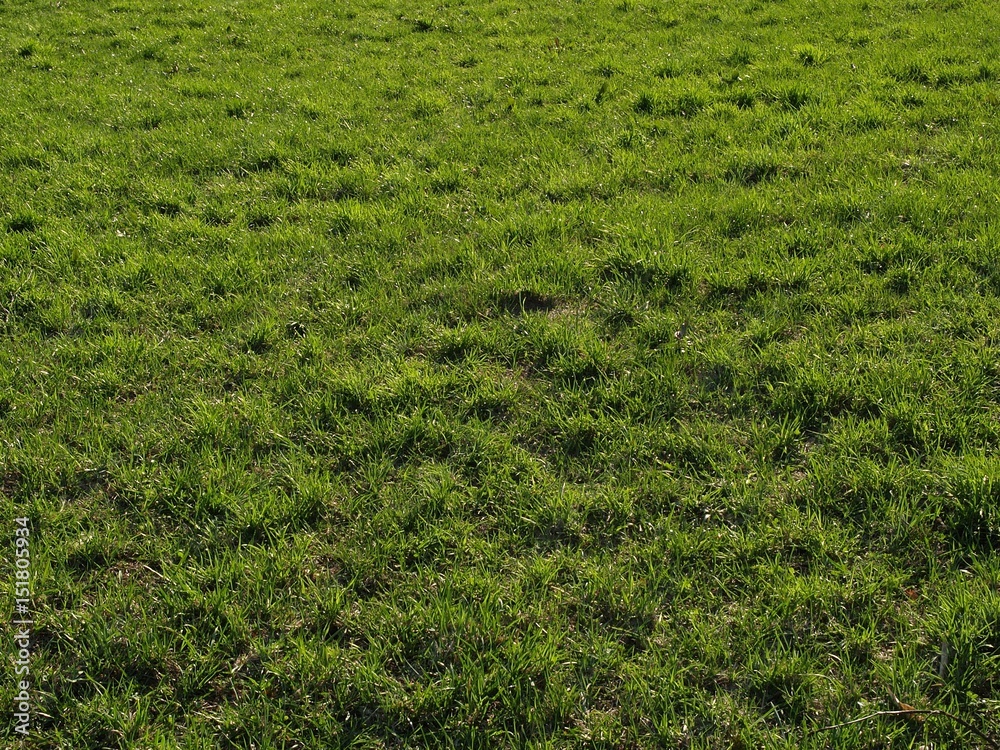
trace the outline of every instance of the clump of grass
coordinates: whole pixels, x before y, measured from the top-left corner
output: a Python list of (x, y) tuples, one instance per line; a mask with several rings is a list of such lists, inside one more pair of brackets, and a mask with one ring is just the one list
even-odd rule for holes
[(771, 98), (787, 110), (796, 111), (815, 101), (817, 97), (815, 93), (808, 87), (799, 85), (788, 85), (779, 87), (770, 93)]
[(780, 174), (780, 166), (771, 153), (750, 153), (737, 156), (731, 162), (726, 171), (726, 179), (747, 186), (752, 186), (773, 179)]
[(736, 47), (723, 58), (727, 64), (737, 67), (747, 66), (754, 61), (754, 52), (750, 47), (742, 45)]
[(646, 115), (652, 114), (655, 109), (655, 103), (651, 94), (647, 93), (642, 93), (636, 100), (633, 106), (636, 113)]
[(620, 73), (620, 70), (613, 64), (608, 61), (597, 66), (595, 70), (596, 74), (604, 78), (611, 78)]
[(792, 52), (798, 62), (807, 67), (814, 67), (822, 64), (827, 60), (827, 56), (825, 52), (816, 46), (811, 44), (804, 44), (802, 45), (797, 45), (792, 48)]
[(647, 92), (641, 94), (635, 101), (633, 108), (637, 114), (646, 115), (692, 117), (698, 114), (707, 104), (706, 98), (701, 94), (693, 90), (682, 90), (677, 92), (664, 95), (657, 95)]
[(658, 66), (654, 71), (654, 75), (658, 78), (665, 79), (676, 78), (684, 74), (681, 66), (679, 63), (672, 61), (668, 61)]

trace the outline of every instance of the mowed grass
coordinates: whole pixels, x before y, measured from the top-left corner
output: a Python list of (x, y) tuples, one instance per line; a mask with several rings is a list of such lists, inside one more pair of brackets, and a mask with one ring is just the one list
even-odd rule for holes
[[(637, 747), (972, 748), (987, 741), (948, 717), (878, 718), (838, 730), (810, 731), (904, 703), (950, 712), (1000, 743), (1000, 223), (1000, 9), (986, 0), (815, 0), (552, 2), (375, 0), (7, 2), (0, 5), (0, 486), (4, 521), (30, 516), (35, 581), (31, 748)], [(8, 707), (16, 691), (11, 667), (0, 692)], [(5, 580), (13, 580), (13, 546), (2, 557)]]

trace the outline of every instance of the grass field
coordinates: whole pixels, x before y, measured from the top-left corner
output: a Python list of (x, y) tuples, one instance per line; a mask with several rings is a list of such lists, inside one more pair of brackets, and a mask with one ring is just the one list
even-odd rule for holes
[[(1000, 36), (1000, 8), (987, 0), (835, 0), (413, 1), (0, 0), (0, 499), (8, 541), (17, 516), (30, 517), (33, 586), (32, 723), (25, 741), (5, 718), (3, 742), (28, 748), (645, 747), (686, 748), (967, 748), (1000, 744)], [(878, 717), (840, 729), (815, 730), (896, 706), (893, 699), (958, 716)], [(16, 692), (11, 629), (1, 696), (9, 707)], [(7, 542), (0, 573), (13, 581), (14, 544)], [(12, 585), (0, 600), (6, 623), (15, 603)]]

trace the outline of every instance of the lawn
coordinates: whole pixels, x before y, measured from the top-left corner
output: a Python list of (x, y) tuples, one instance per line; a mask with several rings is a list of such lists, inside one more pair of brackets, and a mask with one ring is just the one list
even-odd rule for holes
[[(985, 0), (595, 0), (271, 0), (0, 0), (0, 500), (6, 537), (0, 613), (15, 619), (15, 518), (29, 518), (31, 577), (30, 731), (25, 739), (5, 720), (3, 742), (25, 748), (996, 748), (1000, 742), (1000, 43), (1000, 7)], [(14, 625), (0, 698), (16, 707)], [(873, 717), (842, 728), (826, 728), (900, 705), (941, 713)]]

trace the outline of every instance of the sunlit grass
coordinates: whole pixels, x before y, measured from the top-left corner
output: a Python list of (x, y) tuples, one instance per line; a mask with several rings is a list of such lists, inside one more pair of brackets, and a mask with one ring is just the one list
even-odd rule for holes
[(36, 596), (32, 734), (25, 747), (973, 747), (975, 736), (949, 719), (879, 720), (814, 735), (809, 731), (903, 702), (950, 711), (997, 738), (1000, 494), (1000, 279), (997, 12), (988, 2), (547, 2), (171, 2), (0, 3), (0, 331), (0, 493), (6, 517), (31, 516)]

